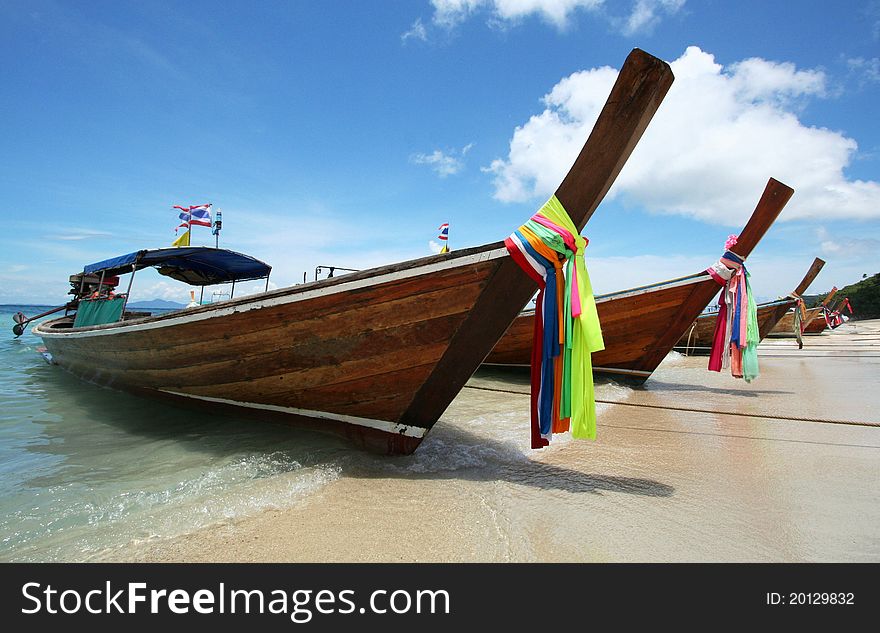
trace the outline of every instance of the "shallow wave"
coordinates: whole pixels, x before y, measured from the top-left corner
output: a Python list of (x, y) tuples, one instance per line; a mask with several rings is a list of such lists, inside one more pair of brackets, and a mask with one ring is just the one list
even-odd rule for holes
[(665, 365), (673, 366), (681, 363), (687, 359), (688, 357), (681, 353), (674, 350), (671, 350), (663, 360), (662, 363)]
[[(461, 412), (449, 411), (437, 424), (413, 455), (377, 463), (378, 469), (388, 472), (423, 474), (451, 472), (469, 469), (494, 468), (521, 464), (559, 450), (574, 441), (570, 433), (555, 434), (549, 446), (539, 450), (531, 450), (528, 398), (523, 394), (512, 399), (496, 394), (498, 410), (474, 416), (464, 404)], [(596, 385), (596, 399), (622, 401), (632, 393), (632, 388), (614, 383)], [(613, 405), (596, 403), (597, 420)], [(484, 399), (488, 392), (480, 392)]]
[(182, 478), (151, 490), (73, 490), (80, 484), (72, 483), (54, 486), (43, 492), (34, 493), (31, 508), (10, 513), (0, 524), (6, 536), (3, 540), (3, 558), (10, 560), (82, 560), (92, 558), (104, 551), (147, 539), (176, 537), (212, 525), (237, 520), (267, 510), (291, 507), (339, 477), (340, 468), (330, 465), (304, 466), (282, 452), (242, 457), (189, 478)]

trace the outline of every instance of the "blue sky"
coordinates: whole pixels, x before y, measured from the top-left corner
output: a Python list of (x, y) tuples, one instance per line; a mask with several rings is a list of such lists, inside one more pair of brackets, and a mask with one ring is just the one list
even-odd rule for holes
[[(359, 269), (430, 254), (441, 222), (449, 222), (452, 249), (500, 240), (527, 219), (554, 189), (583, 142), (626, 54), (637, 46), (672, 63), (677, 81), (616, 184), (588, 226), (588, 266), (598, 293), (699, 271), (717, 259), (727, 235), (740, 229), (771, 175), (795, 188), (795, 196), (749, 262), (758, 296), (770, 298), (790, 291), (816, 255), (829, 262), (811, 290), (822, 291), (880, 271), (880, 2), (635, 0), (482, 0), (287, 2), (32, 2), (0, 1), (0, 303), (64, 301), (67, 276), (88, 263), (143, 248), (171, 245), (177, 217), (171, 206), (210, 203), (224, 212), (221, 245), (253, 255), (273, 265), (272, 287), (300, 282), (320, 264)], [(188, 300), (188, 288), (151, 273), (138, 273), (132, 298)], [(194, 229), (193, 244), (212, 244), (209, 229)]]

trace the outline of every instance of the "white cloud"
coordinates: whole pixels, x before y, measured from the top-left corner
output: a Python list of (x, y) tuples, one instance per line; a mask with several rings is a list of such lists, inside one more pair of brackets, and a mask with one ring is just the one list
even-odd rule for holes
[(862, 13), (867, 19), (867, 20), (870, 25), (871, 33), (874, 40), (880, 40), (880, 2), (873, 0), (864, 7)]
[(70, 228), (64, 230), (64, 233), (45, 235), (45, 239), (67, 241), (77, 241), (89, 239), (113, 237), (113, 233), (82, 228)]
[(858, 77), (860, 85), (880, 82), (880, 58), (876, 57), (870, 59), (866, 59), (861, 57), (847, 59), (847, 62), (850, 72)]
[(661, 11), (672, 15), (684, 6), (686, 0), (637, 0), (631, 14), (623, 20), (621, 31), (626, 35), (633, 35), (641, 32), (650, 33), (659, 22)]
[[(598, 257), (590, 257), (588, 249), (586, 260), (594, 291), (597, 295), (620, 291), (700, 272), (716, 260), (720, 252), (708, 251), (702, 254), (688, 255), (649, 255)], [(764, 252), (761, 257), (756, 257), (748, 266), (756, 295), (761, 301), (772, 300), (791, 292), (803, 276), (811, 260), (798, 257), (776, 257)]]
[[(723, 68), (711, 55), (693, 46), (672, 64), (676, 79), (667, 97), (609, 193), (654, 212), (685, 215), (730, 226), (742, 225), (750, 214), (768, 178), (772, 176), (793, 187), (796, 193), (780, 218), (787, 219), (834, 216), (862, 219), (880, 218), (880, 182), (848, 179), (843, 172), (858, 150), (856, 141), (836, 131), (802, 125), (794, 111), (801, 100), (825, 96), (827, 80), (820, 70), (797, 70), (794, 65), (753, 58)], [(605, 67), (575, 73), (561, 80), (544, 99), (545, 110), (514, 131), (507, 158), (494, 160), (487, 170), (494, 174), (495, 198), (506, 202), (546, 197), (552, 193), (582, 147), (614, 82), (618, 71)]]
[(858, 259), (873, 258), (880, 250), (880, 239), (865, 237), (855, 237), (832, 234), (823, 226), (818, 228), (816, 232), (823, 253), (841, 259)]
[(405, 42), (409, 39), (414, 39), (423, 41), (427, 41), (427, 31), (420, 17), (413, 24), (411, 28), (400, 37)]
[[(595, 294), (606, 294), (699, 272), (715, 261), (720, 253), (706, 253), (702, 255), (650, 255), (603, 257), (590, 257), (588, 248), (586, 262)], [(753, 287), (758, 301), (770, 301), (790, 293), (802, 279), (812, 261), (812, 256), (802, 255), (790, 255), (782, 256), (765, 252), (749, 261), (750, 282)], [(835, 284), (841, 287), (859, 280), (862, 274), (875, 272), (876, 261), (869, 263), (856, 259), (835, 258), (829, 259), (820, 274), (808, 290), (808, 295), (827, 291)]]
[(130, 300), (134, 302), (157, 299), (167, 300), (185, 304), (189, 302), (190, 298), (190, 292), (194, 292), (196, 301), (199, 299), (199, 289), (184, 284), (180, 282), (168, 281), (163, 280), (151, 283), (141, 283), (144, 273), (137, 273), (132, 285)]
[(411, 157), (411, 161), (416, 164), (423, 164), (428, 165), (442, 178), (459, 173), (464, 167), (464, 157), (474, 145), (471, 143), (459, 150), (453, 150), (446, 152), (439, 150), (435, 150), (430, 154), (417, 154)]
[(703, 257), (691, 255), (671, 255), (666, 256), (652, 255), (596, 257), (590, 256), (588, 247), (585, 259), (594, 292), (599, 295), (655, 283), (667, 279), (672, 279), (704, 270), (715, 261), (710, 254)]
[[(131, 302), (147, 301), (159, 299), (185, 304), (189, 303), (191, 298), (198, 302), (201, 298), (204, 303), (228, 300), (232, 291), (231, 284), (221, 284), (206, 286), (203, 294), (200, 287), (188, 285), (182, 282), (160, 277), (157, 272), (150, 270), (142, 270), (137, 273), (133, 283), (130, 298)], [(265, 291), (267, 287), (265, 280), (236, 283), (234, 294), (236, 298)], [(275, 289), (280, 286), (270, 280), (268, 286), (269, 291)], [(123, 292), (127, 286), (127, 281), (119, 286), (117, 292)]]
[[(758, 58), (750, 58), (730, 65), (727, 75), (730, 86), (737, 99), (746, 105), (767, 102), (780, 106), (790, 106), (797, 98), (811, 95), (826, 96), (826, 79), (823, 72), (816, 70), (797, 70), (795, 64), (788, 62), (773, 62)], [(700, 56), (710, 57), (695, 47), (690, 47), (681, 59), (691, 55), (695, 56), (692, 63), (701, 70), (709, 67), (709, 59), (699, 59)], [(711, 68), (722, 68), (713, 63)]]
[(573, 15), (580, 11), (589, 12), (606, 20), (625, 35), (651, 31), (659, 21), (661, 14), (674, 14), (684, 6), (686, 0), (635, 0), (629, 13), (623, 16), (608, 14), (606, 0), (432, 0), (434, 11), (432, 22), (442, 28), (450, 29), (483, 10), (490, 13), (489, 24), (502, 27), (519, 22), (528, 17), (535, 16), (562, 31), (568, 27)]

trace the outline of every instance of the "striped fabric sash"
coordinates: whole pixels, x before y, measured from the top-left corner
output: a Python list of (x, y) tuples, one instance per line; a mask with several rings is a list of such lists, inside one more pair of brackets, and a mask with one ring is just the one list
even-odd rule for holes
[(531, 446), (536, 449), (548, 445), (553, 433), (571, 431), (574, 438), (595, 438), (595, 404), (590, 353), (605, 349), (594, 298), (584, 259), (584, 250), (588, 242), (579, 233), (559, 200), (554, 195), (533, 217), (505, 240), (505, 245), (512, 258), (539, 286), (535, 315), (535, 322), (531, 364)]
[(750, 382), (759, 376), (757, 346), (760, 341), (757, 318), (757, 307), (750, 286), (750, 276), (745, 265), (745, 259), (729, 249), (736, 245), (736, 236), (731, 236), (725, 245), (727, 249), (718, 262), (709, 267), (707, 271), (719, 285), (723, 286), (719, 299), (720, 311), (717, 319), (709, 361), (708, 370), (717, 372), (729, 367), (733, 376)]

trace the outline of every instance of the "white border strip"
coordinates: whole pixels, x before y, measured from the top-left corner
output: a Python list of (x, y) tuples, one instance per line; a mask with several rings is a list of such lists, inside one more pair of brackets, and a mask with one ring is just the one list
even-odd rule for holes
[(416, 438), (423, 438), (429, 430), (422, 427), (410, 426), (381, 420), (377, 420), (327, 412), (286, 407), (275, 405), (236, 401), (227, 399), (190, 394), (164, 389), (157, 390), (172, 395), (229, 405), (303, 416), (307, 417), (333, 420), (371, 428), (390, 433), (403, 435)]
[(242, 305), (228, 306), (191, 314), (184, 314), (159, 321), (118, 326), (114, 324), (99, 327), (93, 330), (78, 332), (71, 331), (63, 332), (46, 331), (40, 328), (41, 324), (34, 328), (33, 333), (41, 337), (76, 338), (109, 335), (168, 327), (231, 315), (237, 313), (296, 302), (414, 277), (472, 264), (480, 263), (509, 255), (505, 247), (457, 258), (447, 259), (434, 263), (372, 277), (345, 282), (327, 287), (260, 299), (258, 295), (251, 301)]

